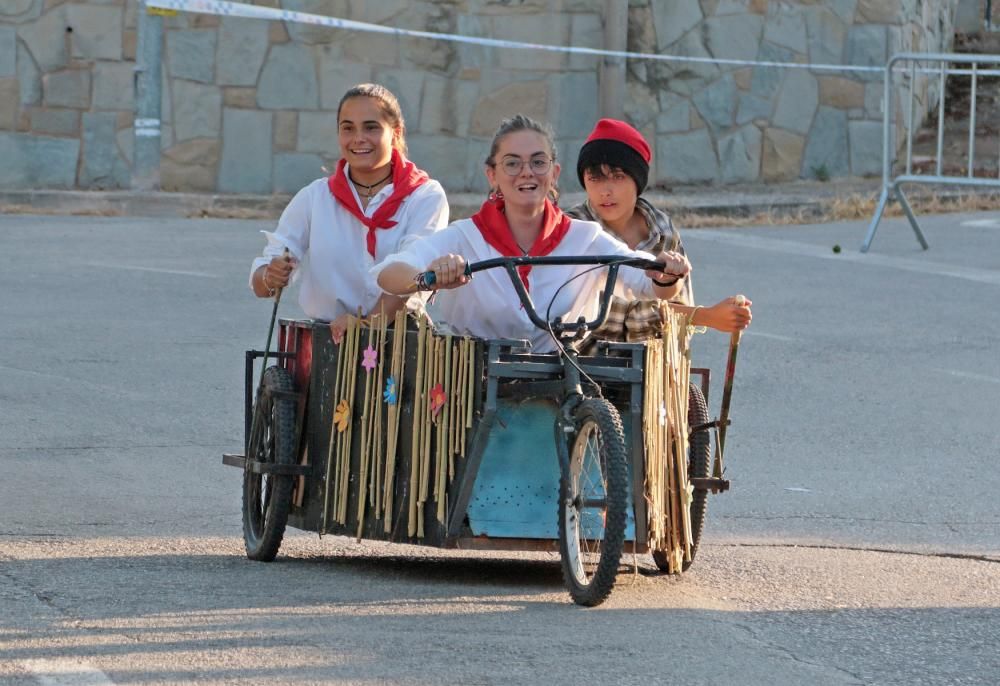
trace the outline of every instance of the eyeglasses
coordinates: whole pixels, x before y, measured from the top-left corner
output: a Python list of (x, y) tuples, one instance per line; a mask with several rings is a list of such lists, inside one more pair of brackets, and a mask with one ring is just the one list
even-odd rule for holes
[[(553, 161), (549, 156), (540, 155), (533, 157), (527, 161), (531, 172), (536, 175), (543, 175), (547, 173), (551, 167)], [(521, 173), (526, 162), (520, 158), (511, 156), (501, 160), (500, 165), (504, 172), (507, 176), (515, 177)]]

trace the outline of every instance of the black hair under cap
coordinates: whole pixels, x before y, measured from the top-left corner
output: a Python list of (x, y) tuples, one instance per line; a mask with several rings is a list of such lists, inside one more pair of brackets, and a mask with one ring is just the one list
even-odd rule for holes
[(588, 169), (600, 170), (603, 165), (613, 168), (620, 168), (635, 181), (637, 188), (637, 194), (641, 194), (646, 187), (648, 181), (649, 165), (637, 151), (629, 145), (615, 140), (605, 139), (597, 139), (587, 143), (581, 148), (578, 159), (577, 168), (578, 178), (581, 185), (585, 187), (584, 180), (584, 174)]

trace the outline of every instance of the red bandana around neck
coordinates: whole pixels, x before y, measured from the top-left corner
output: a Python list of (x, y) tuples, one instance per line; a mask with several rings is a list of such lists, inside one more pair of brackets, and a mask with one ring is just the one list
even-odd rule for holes
[[(487, 200), (476, 214), (472, 215), (472, 220), (486, 241), (490, 245), (505, 257), (519, 257), (525, 255), (518, 245), (510, 229), (504, 210), (504, 201), (500, 199), (495, 201)], [(547, 256), (556, 248), (569, 230), (572, 220), (546, 198), (542, 228), (530, 249), (526, 254), (533, 257)], [(527, 277), (531, 269), (531, 265), (522, 265), (517, 267), (522, 282), (527, 290), (530, 290)]]
[(346, 170), (346, 161), (342, 158), (338, 163), (335, 173), (328, 178), (328, 186), (331, 193), (338, 202), (368, 228), (366, 239), (368, 253), (374, 258), (376, 253), (376, 230), (395, 227), (397, 222), (390, 220), (406, 197), (429, 179), (427, 173), (417, 168), (415, 164), (405, 158), (394, 147), (391, 159), (393, 192), (375, 211), (371, 217), (367, 217), (357, 203), (351, 189)]

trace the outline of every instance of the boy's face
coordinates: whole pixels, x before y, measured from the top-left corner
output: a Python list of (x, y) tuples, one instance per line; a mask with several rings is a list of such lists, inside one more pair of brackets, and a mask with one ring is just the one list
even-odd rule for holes
[(603, 222), (607, 224), (615, 224), (630, 218), (634, 210), (638, 196), (636, 182), (620, 168), (603, 165), (598, 169), (587, 169), (584, 174), (584, 185), (590, 204)]

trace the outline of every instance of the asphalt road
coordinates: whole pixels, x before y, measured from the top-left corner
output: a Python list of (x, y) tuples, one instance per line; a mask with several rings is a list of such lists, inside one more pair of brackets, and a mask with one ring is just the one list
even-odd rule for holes
[[(270, 306), (249, 296), (246, 283), (249, 260), (262, 246), (261, 221), (0, 216), (0, 684), (329, 683), (455, 684), (562, 683), (819, 684), (996, 684), (1000, 679), (1000, 484), (997, 455), (1000, 396), (1000, 217), (994, 213), (923, 218), (931, 250), (921, 251), (903, 220), (885, 220), (870, 254), (858, 254), (864, 223), (684, 232), (700, 303), (742, 291), (754, 301), (754, 322), (741, 347), (728, 448), (733, 491), (712, 500), (702, 551), (692, 569), (679, 579), (657, 576), (649, 558), (631, 559), (608, 603), (587, 611), (568, 602), (555, 555), (457, 553), (292, 533), (275, 564), (251, 563), (244, 558), (240, 524), (240, 474), (219, 461), (242, 443), (242, 350), (264, 345)], [(713, 409), (717, 412), (727, 338), (709, 332), (696, 341), (696, 362), (714, 367)], [(282, 314), (297, 313), (288, 297)]]

